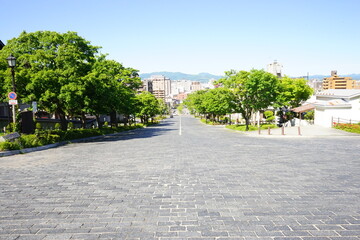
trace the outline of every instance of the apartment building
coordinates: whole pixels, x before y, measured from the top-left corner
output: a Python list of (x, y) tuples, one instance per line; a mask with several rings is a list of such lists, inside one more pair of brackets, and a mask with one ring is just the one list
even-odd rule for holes
[(351, 77), (341, 77), (337, 75), (337, 71), (331, 71), (331, 77), (325, 78), (323, 80), (323, 90), (334, 89), (359, 89), (359, 85), (357, 81), (352, 79)]
[(202, 90), (202, 86), (200, 82), (192, 82), (191, 85), (191, 92), (198, 91), (198, 90)]
[(143, 84), (143, 90), (151, 92), (155, 97), (159, 99), (163, 99), (165, 101), (169, 96), (171, 92), (171, 83), (170, 79), (162, 75), (154, 75), (147, 79), (144, 79)]

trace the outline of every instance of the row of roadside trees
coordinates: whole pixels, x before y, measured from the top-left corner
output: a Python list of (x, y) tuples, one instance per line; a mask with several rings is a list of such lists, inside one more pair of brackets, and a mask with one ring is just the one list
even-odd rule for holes
[(299, 106), (301, 102), (306, 100), (312, 95), (313, 91), (306, 83), (305, 79), (292, 79), (288, 77), (279, 78), (263, 70), (258, 70), (254, 69), (250, 71), (237, 71), (233, 70), (225, 72), (225, 77), (215, 82), (219, 87), (214, 89), (198, 91), (189, 95), (185, 103), (192, 113), (210, 116), (213, 120), (227, 114), (236, 113), (241, 113), (246, 125), (246, 130), (250, 129), (249, 128), (251, 116), (256, 112), (266, 110), (270, 107), (277, 108), (284, 107), (291, 108)]
[(37, 102), (40, 109), (56, 114), (61, 120), (61, 129), (67, 130), (67, 118), (80, 118), (85, 127), (86, 115), (95, 115), (100, 125), (100, 115), (109, 115), (117, 113), (125, 114), (127, 120), (132, 116), (139, 116), (146, 124), (149, 119), (165, 111), (165, 105), (151, 94), (146, 92), (139, 94), (137, 92), (142, 83), (137, 70), (129, 67), (124, 67), (121, 63), (107, 59), (105, 54), (100, 53), (100, 47), (94, 46), (74, 32), (60, 33), (49, 31), (39, 31), (31, 33), (22, 32), (19, 37), (9, 40), (6, 45), (0, 52), (0, 98), (0, 102), (7, 102), (7, 93), (12, 90), (11, 74), (5, 59), (12, 53), (17, 59), (16, 74), (16, 91), (18, 98), (23, 103)]

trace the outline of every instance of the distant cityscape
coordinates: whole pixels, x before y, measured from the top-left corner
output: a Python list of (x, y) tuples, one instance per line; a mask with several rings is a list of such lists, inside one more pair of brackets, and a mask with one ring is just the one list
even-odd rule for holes
[[(157, 72), (155, 73), (139, 74), (143, 81), (143, 85), (140, 91), (148, 91), (154, 94), (156, 98), (163, 99), (167, 104), (172, 105), (181, 103), (187, 96), (189, 94), (196, 91), (215, 88), (214, 82), (222, 77), (222, 76), (213, 75), (208, 73), (201, 73), (197, 75), (186, 74), (178, 72)], [(302, 78), (306, 79), (309, 86), (314, 89), (314, 95), (324, 90), (335, 89), (360, 89), (360, 80), (354, 80), (356, 79), (360, 79), (360, 74), (355, 74), (340, 76), (336, 70), (331, 70), (329, 76), (321, 75), (309, 75), (292, 78)], [(275, 61), (266, 66), (266, 71), (280, 78), (284, 76), (282, 64), (275, 60)]]

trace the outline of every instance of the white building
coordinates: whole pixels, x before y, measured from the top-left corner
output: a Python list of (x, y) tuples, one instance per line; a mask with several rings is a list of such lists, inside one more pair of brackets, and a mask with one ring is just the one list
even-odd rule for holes
[(279, 63), (278, 64), (277, 60), (274, 60), (274, 62), (267, 65), (267, 72), (268, 72), (278, 77), (282, 77), (282, 70), (283, 66)]
[(316, 95), (315, 110), (315, 119), (314, 123), (321, 126), (328, 127), (332, 127), (333, 122), (360, 122), (360, 89), (331, 89), (321, 92)]
[(191, 87), (192, 81), (188, 80), (172, 80), (171, 83), (171, 95), (176, 95), (182, 93), (187, 93), (191, 92)]

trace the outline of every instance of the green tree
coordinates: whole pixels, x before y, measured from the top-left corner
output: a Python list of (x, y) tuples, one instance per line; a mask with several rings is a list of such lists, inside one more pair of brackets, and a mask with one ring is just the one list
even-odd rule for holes
[(84, 90), (83, 94), (84, 98), (84, 111), (96, 116), (98, 123), (100, 123), (99, 114), (108, 114), (117, 112), (125, 115), (128, 120), (130, 115), (135, 113), (135, 99), (136, 89), (140, 86), (141, 82), (136, 70), (129, 68), (125, 68), (118, 62), (111, 60), (106, 60), (104, 55), (97, 59), (97, 60), (93, 65), (89, 74), (84, 77)]
[[(17, 91), (20, 99), (24, 102), (37, 101), (40, 107), (50, 112), (54, 112), (61, 120), (61, 128), (65, 131), (67, 128), (66, 115), (78, 111), (82, 106), (83, 89), (82, 78), (88, 74), (95, 60), (95, 56), (98, 51), (99, 47), (93, 46), (83, 38), (79, 36), (74, 32), (60, 33), (48, 31), (39, 31), (31, 33), (27, 33), (24, 31), (16, 38), (9, 40), (4, 48), (0, 53), (0, 58), (5, 59), (11, 52), (17, 59), (16, 79)], [(6, 89), (10, 89), (10, 82), (8, 77), (4, 77), (3, 82)], [(2, 62), (0, 66), (0, 79), (4, 74), (4, 63)]]
[(203, 99), (203, 103), (202, 103), (205, 108), (206, 113), (210, 114), (212, 115), (212, 119), (215, 120), (216, 115), (218, 117), (233, 112), (236, 106), (235, 105), (235, 96), (231, 90), (226, 88), (216, 88), (210, 90), (205, 93)]
[(158, 99), (156, 99), (154, 95), (149, 92), (142, 92), (136, 96), (137, 98), (138, 105), (137, 106), (137, 116), (140, 117), (142, 123), (148, 124), (149, 120), (149, 119), (154, 117), (158, 114), (160, 113), (160, 108)]
[(274, 103), (277, 99), (278, 90), (279, 86), (279, 81), (277, 77), (262, 70), (258, 70), (254, 69), (248, 72), (246, 71), (237, 71), (233, 70), (225, 72), (225, 77), (221, 79), (217, 82), (227, 88), (233, 89), (234, 93), (236, 97), (236, 110), (241, 113), (246, 123), (246, 130), (249, 130), (250, 119), (253, 113), (261, 110), (266, 108)]
[(286, 106), (291, 108), (298, 107), (302, 101), (306, 101), (313, 94), (313, 90), (308, 84), (307, 86), (306, 80), (302, 78), (296, 79), (292, 79), (286, 76), (280, 79), (279, 89), (279, 93), (277, 97), (277, 104), (279, 107)]
[(274, 113), (273, 111), (265, 111), (264, 114), (267, 122), (269, 123), (273, 122), (275, 118)]
[(203, 99), (205, 95), (208, 90), (199, 90), (188, 95), (188, 96), (184, 102), (184, 106), (185, 104), (189, 110), (190, 110), (191, 114), (197, 114), (201, 115), (202, 114), (206, 114), (206, 108), (204, 104), (204, 100)]
[(183, 112), (184, 106), (184, 104), (182, 103), (177, 106), (177, 110), (179, 113), (180, 114), (184, 113)]

